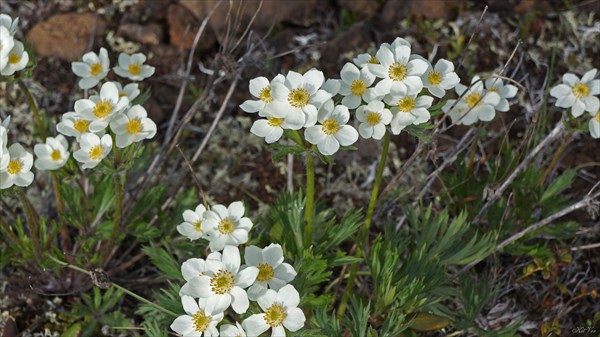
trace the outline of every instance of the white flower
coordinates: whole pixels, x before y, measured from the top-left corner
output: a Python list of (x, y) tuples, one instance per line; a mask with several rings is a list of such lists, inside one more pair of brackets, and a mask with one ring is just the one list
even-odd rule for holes
[(7, 62), (5, 66), (0, 73), (5, 76), (13, 75), (15, 71), (19, 71), (25, 68), (29, 60), (28, 54), (24, 49), (24, 45), (19, 41), (15, 40), (14, 45), (10, 51), (7, 57)]
[(206, 236), (202, 229), (202, 223), (204, 214), (206, 210), (205, 206), (201, 204), (196, 207), (194, 211), (190, 210), (184, 210), (183, 215), (184, 222), (177, 226), (177, 231), (181, 234), (187, 237), (192, 241)]
[(551, 88), (550, 95), (557, 98), (556, 107), (568, 108), (571, 107), (571, 112), (574, 117), (578, 117), (586, 111), (592, 113), (596, 111), (600, 108), (600, 101), (596, 96), (600, 94), (600, 80), (594, 80), (597, 71), (595, 68), (585, 73), (580, 80), (576, 75), (569, 73), (563, 74), (563, 83)]
[(8, 148), (8, 152), (10, 160), (6, 168), (0, 172), (0, 189), (6, 189), (16, 185), (22, 187), (28, 186), (33, 182), (34, 175), (31, 171), (33, 163), (33, 155), (25, 150), (19, 143), (15, 143)]
[(318, 121), (322, 124), (309, 127), (305, 130), (305, 138), (309, 143), (317, 145), (318, 150), (325, 155), (331, 155), (338, 151), (340, 145), (345, 146), (353, 145), (358, 139), (358, 132), (351, 126), (346, 124), (349, 120), (350, 115), (347, 107), (343, 105), (338, 105), (334, 107), (333, 101), (329, 100), (318, 110)]
[(270, 144), (275, 142), (279, 140), (283, 134), (283, 130), (287, 128), (285, 122), (284, 118), (279, 118), (268, 115), (266, 119), (260, 119), (254, 122), (250, 130), (250, 132), (260, 137), (265, 138), (266, 143)]
[(490, 78), (485, 81), (485, 87), (488, 92), (495, 92), (500, 96), (500, 100), (498, 104), (493, 107), (498, 111), (503, 112), (509, 111), (509, 107), (508, 98), (512, 98), (516, 96), (518, 90), (516, 86), (508, 84), (506, 86), (501, 78)]
[(407, 126), (413, 124), (415, 125), (427, 122), (430, 118), (430, 114), (428, 110), (433, 101), (433, 97), (424, 95), (419, 97), (415, 94), (401, 97), (388, 97), (387, 103), (392, 106), (390, 110), (393, 115), (391, 123), (391, 130), (394, 135), (398, 134)]
[(81, 77), (78, 84), (81, 89), (89, 89), (97, 85), (100, 81), (106, 77), (110, 69), (110, 62), (106, 48), (101, 48), (99, 54), (92, 52), (85, 53), (82, 58), (83, 62), (72, 62), (71, 67), (73, 72), (79, 77)]
[[(499, 104), (500, 100), (500, 95), (497, 93), (492, 91), (485, 92), (484, 89), (483, 83), (477, 75), (471, 80), (472, 86), (469, 88), (459, 83), (455, 89), (458, 96), (463, 95), (461, 100), (456, 105), (454, 109), (449, 114), (453, 122), (457, 124), (471, 125), (472, 124), (479, 120), (484, 121), (491, 121), (495, 116), (495, 106)], [(443, 110), (447, 111), (450, 107), (447, 102)]]
[(346, 63), (341, 71), (341, 79), (342, 81), (339, 93), (344, 97), (341, 102), (344, 105), (348, 107), (348, 109), (356, 109), (361, 103), (363, 99), (366, 103), (372, 100), (372, 96), (367, 94), (369, 88), (375, 80), (375, 77), (365, 68), (359, 70), (353, 63)]
[(370, 70), (368, 65), (371, 64), (378, 64), (379, 62), (376, 57), (371, 55), (367, 53), (359, 54), (359, 55), (353, 59), (353, 63), (361, 69), (361, 71), (365, 68), (367, 72), (373, 76), (375, 76)]
[(198, 337), (202, 336), (209, 337), (213, 337), (220, 336), (216, 326), (224, 318), (223, 310), (217, 310), (213, 303), (208, 302), (206, 299), (199, 299), (198, 302), (189, 296), (182, 296), (181, 299), (184, 310), (187, 314), (177, 317), (169, 328), (185, 337)]
[(221, 326), (220, 333), (220, 337), (247, 337), (247, 335), (243, 327), (237, 322), (236, 321), (236, 325), (226, 324)]
[(1, 126), (7, 129), (8, 132), (8, 127), (10, 123), (11, 118), (10, 114), (3, 122), (1, 118), (0, 119), (0, 126)]
[(338, 94), (340, 90), (341, 86), (341, 80), (339, 79), (327, 79), (321, 87), (321, 90), (323, 90), (331, 95), (330, 97), (332, 97)]
[(10, 160), (10, 158), (7, 146), (8, 139), (7, 137), (7, 133), (8, 133), (6, 128), (0, 125), (0, 171), (2, 171), (6, 169)]
[(284, 82), (273, 83), (271, 87), (271, 91), (274, 101), (266, 108), (266, 112), (275, 117), (284, 118), (288, 128), (294, 130), (315, 125), (317, 118), (317, 112), (319, 107), (326, 101), (330, 99), (333, 95), (325, 90), (320, 89), (324, 81), (324, 77), (323, 72), (313, 69), (302, 75), (296, 72), (292, 71), (288, 73)]
[(14, 36), (17, 30), (18, 26), (19, 19), (18, 17), (13, 20), (9, 15), (5, 14), (0, 14), (0, 26), (3, 26), (9, 31), (10, 35)]
[[(79, 142), (82, 135), (90, 132), (89, 127), (90, 121), (86, 120), (80, 115), (74, 112), (68, 112), (62, 115), (61, 120), (56, 126), (57, 131), (62, 134), (66, 136), (76, 137), (76, 140)], [(102, 131), (95, 133), (100, 136), (104, 134), (104, 130), (100, 130)]]
[(4, 70), (8, 63), (8, 58), (9, 54), (13, 47), (15, 43), (15, 41), (6, 27), (0, 25), (0, 71)]
[(101, 138), (97, 135), (92, 133), (88, 133), (81, 136), (80, 141), (80, 149), (74, 152), (73, 156), (78, 162), (83, 163), (83, 169), (96, 167), (110, 152), (112, 147), (112, 139), (110, 135), (105, 135)]
[(454, 64), (447, 60), (441, 59), (436, 62), (434, 67), (429, 66), (427, 70), (421, 77), (424, 87), (434, 96), (440, 98), (444, 96), (446, 91), (454, 88), (460, 81), (459, 77), (454, 71)]
[(119, 65), (113, 68), (114, 72), (119, 76), (128, 78), (133, 81), (140, 81), (153, 75), (155, 71), (155, 68), (144, 64), (146, 60), (146, 56), (142, 53), (138, 53), (130, 55), (124, 53), (120, 53), (118, 60)]
[(361, 136), (366, 139), (371, 138), (379, 140), (383, 137), (386, 131), (386, 125), (390, 124), (392, 117), (390, 110), (386, 109), (384, 103), (380, 101), (372, 101), (367, 105), (360, 106), (356, 111), (356, 117), (361, 123), (358, 130)]
[(249, 302), (247, 294), (244, 289), (250, 286), (255, 280), (258, 274), (258, 268), (249, 266), (240, 270), (240, 264), (241, 262), (239, 250), (236, 246), (226, 246), (223, 251), (223, 254), (216, 254), (205, 261), (204, 270), (203, 274), (192, 278), (181, 288), (180, 295), (189, 295), (195, 297), (206, 298), (209, 304), (214, 306), (215, 310), (225, 310), (231, 305), (234, 311), (239, 314), (245, 313), (249, 306)]
[(68, 149), (69, 144), (63, 135), (58, 135), (56, 138), (48, 137), (45, 144), (38, 144), (34, 146), (34, 152), (37, 158), (35, 161), (35, 167), (39, 170), (55, 170), (60, 168), (66, 164), (70, 156)]
[(135, 142), (138, 142), (144, 139), (150, 139), (155, 136), (157, 129), (156, 124), (151, 119), (147, 117), (147, 111), (140, 105), (136, 105), (127, 110), (126, 114), (118, 114), (110, 123), (111, 130), (116, 134), (116, 146), (119, 148), (124, 148)]
[(271, 328), (272, 332), (271, 336), (276, 337), (286, 336), (284, 327), (293, 332), (297, 331), (303, 327), (306, 319), (304, 314), (301, 309), (297, 307), (300, 301), (298, 291), (291, 285), (287, 285), (276, 291), (269, 289), (262, 297), (258, 299), (258, 303), (264, 312), (260, 314), (255, 314), (243, 321), (242, 325), (249, 336), (258, 336), (264, 332)]
[(258, 100), (246, 100), (242, 105), (241, 103), (240, 108), (246, 112), (251, 113), (259, 112), (259, 116), (264, 116), (265, 107), (273, 101), (271, 90), (273, 83), (283, 83), (285, 79), (284, 75), (279, 74), (269, 82), (267, 78), (263, 77), (258, 77), (250, 80), (249, 85), (249, 91), (253, 96), (258, 98)]
[(111, 82), (116, 86), (119, 93), (119, 97), (121, 97), (126, 96), (128, 99), (130, 103), (139, 95), (141, 91), (140, 91), (138, 83), (130, 83), (126, 85), (123, 87), (120, 82), (115, 81)]
[(80, 115), (85, 119), (90, 121), (89, 128), (90, 132), (98, 132), (104, 130), (109, 124), (112, 119), (120, 112), (127, 107), (129, 101), (127, 97), (119, 97), (119, 93), (117, 88), (112, 82), (107, 82), (102, 85), (99, 96), (96, 95), (92, 96), (88, 99), (81, 99), (76, 101), (74, 107), (76, 113)]
[(593, 117), (589, 122), (589, 129), (591, 136), (595, 139), (596, 139), (600, 138), (600, 111), (597, 111)]
[(284, 258), (282, 249), (279, 244), (271, 244), (263, 249), (253, 246), (246, 246), (244, 258), (247, 265), (257, 267), (259, 272), (255, 282), (248, 290), (248, 298), (255, 301), (265, 293), (268, 288), (278, 290), (293, 280), (297, 274), (294, 268), (289, 263), (283, 263)]
[(411, 95), (419, 93), (423, 89), (423, 84), (420, 77), (427, 70), (428, 64), (421, 58), (411, 57), (411, 47), (403, 44), (395, 47), (393, 51), (388, 47), (383, 44), (378, 51), (376, 57), (380, 64), (369, 64), (368, 66), (371, 72), (382, 79), (375, 87), (374, 91), (379, 96), (390, 94), (395, 96), (404, 95)]
[(204, 220), (202, 223), (202, 230), (207, 234), (210, 241), (209, 246), (212, 251), (220, 251), (227, 245), (240, 246), (248, 241), (248, 233), (253, 225), (250, 219), (243, 216), (245, 210), (242, 202), (238, 201), (230, 204), (228, 208), (222, 205), (216, 205), (204, 214)]

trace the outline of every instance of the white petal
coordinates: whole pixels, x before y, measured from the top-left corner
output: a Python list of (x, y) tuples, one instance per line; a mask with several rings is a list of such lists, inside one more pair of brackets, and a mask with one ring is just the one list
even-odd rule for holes
[(170, 326), (171, 329), (176, 332), (183, 335), (187, 336), (186, 334), (193, 330), (193, 324), (192, 317), (187, 315), (183, 315), (178, 317), (174, 320), (174, 321)]
[(317, 147), (320, 152), (325, 155), (331, 155), (337, 152), (339, 148), (339, 143), (338, 141), (335, 137), (331, 136), (327, 136), (327, 137), (317, 144)]
[(193, 316), (199, 309), (199, 308), (198, 304), (196, 300), (190, 296), (185, 295), (181, 297), (182, 305), (186, 313)]
[(358, 68), (356, 66), (351, 63), (346, 63), (342, 69), (340, 74), (342, 81), (346, 83), (347, 84), (352, 84), (352, 82), (359, 79), (360, 77), (360, 72)]
[(579, 78), (575, 75), (571, 73), (565, 73), (563, 76), (563, 82), (567, 84), (572, 87), (573, 86), (579, 82)]
[(258, 336), (268, 330), (270, 326), (266, 322), (264, 318), (264, 313), (262, 314), (256, 314), (251, 316), (243, 321), (242, 325), (247, 334), (247, 336), (251, 337)]
[(571, 87), (565, 84), (560, 84), (558, 85), (553, 87), (550, 91), (550, 95), (556, 98), (559, 98), (570, 94), (571, 92)]
[(236, 281), (236, 285), (242, 288), (246, 288), (255, 282), (256, 278), (258, 274), (258, 268), (252, 266), (248, 266), (237, 274)]
[(358, 139), (358, 132), (352, 126), (348, 125), (343, 125), (340, 130), (335, 136), (335, 138), (339, 141), (340, 145), (344, 146), (348, 146), (354, 144)]
[(275, 268), (281, 264), (284, 260), (282, 248), (279, 244), (271, 244), (262, 250), (263, 262), (268, 264)]
[(589, 96), (583, 99), (583, 103), (585, 104), (585, 110), (591, 113), (593, 113), (599, 110), (600, 108), (600, 102), (598, 98), (598, 97), (593, 96)]
[(276, 302), (283, 304), (284, 308), (288, 309), (297, 307), (300, 302), (299, 294), (297, 290), (291, 285), (286, 285), (280, 289), (277, 293), (277, 297)]
[(253, 266), (257, 266), (262, 263), (263, 263), (262, 250), (256, 246), (252, 245), (245, 248), (244, 259), (247, 265)]
[(495, 110), (492, 105), (484, 104), (474, 109), (478, 110), (477, 111), (477, 114), (480, 120), (485, 121), (492, 121), (495, 116)]
[(249, 302), (247, 294), (241, 287), (234, 286), (230, 293), (232, 297), (232, 301), (231, 305), (234, 311), (239, 314), (243, 314), (247, 311), (249, 306)]
[(242, 105), (241, 103), (240, 108), (244, 111), (249, 113), (253, 113), (257, 112), (265, 107), (265, 103), (259, 100), (246, 100)]
[(301, 309), (297, 308), (293, 308), (286, 312), (286, 317), (283, 322), (283, 325), (289, 330), (293, 332), (298, 330), (303, 327), (306, 320), (305, 316)]
[(320, 126), (313, 126), (307, 128), (304, 133), (305, 138), (309, 143), (313, 144), (317, 144), (324, 140), (326, 136), (326, 134), (322, 131), (322, 127)]

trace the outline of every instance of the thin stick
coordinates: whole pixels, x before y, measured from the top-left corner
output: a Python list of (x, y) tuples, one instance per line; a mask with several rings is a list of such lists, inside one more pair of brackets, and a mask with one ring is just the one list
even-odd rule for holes
[(176, 147), (182, 156), (191, 174), (200, 193), (203, 200), (204, 207), (209, 210), (209, 206), (204, 191), (200, 182), (197, 178), (195, 173), (190, 162), (185, 154), (179, 145), (177, 143)]
[[(467, 50), (471, 43), (486, 13), (488, 8), (488, 6), (486, 5), (480, 17), (478, 22), (471, 35), (465, 48), (465, 50)], [(461, 68), (464, 60), (467, 54), (468, 53), (464, 53), (462, 58), (458, 65), (457, 70)]]

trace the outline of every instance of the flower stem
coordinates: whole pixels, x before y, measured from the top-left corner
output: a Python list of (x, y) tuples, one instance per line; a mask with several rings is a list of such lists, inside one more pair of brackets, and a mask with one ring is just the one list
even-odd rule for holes
[(34, 115), (35, 122), (38, 135), (45, 141), (46, 134), (39, 111), (37, 104), (31, 93), (23, 81), (20, 78), (17, 82), (19, 87), (24, 93), (26, 97), (28, 104)]
[(307, 175), (306, 182), (306, 196), (305, 219), (305, 231), (304, 233), (305, 247), (309, 248), (312, 243), (312, 229), (313, 219), (314, 197), (314, 159), (312, 153), (308, 152), (306, 159), (306, 171)]
[(63, 243), (63, 248), (65, 252), (71, 252), (71, 244), (69, 236), (68, 229), (67, 225), (63, 218), (63, 214), (65, 209), (60, 189), (60, 185), (57, 173), (52, 170), (51, 174), (58, 213), (59, 221), (61, 224), (61, 235)]
[(34, 257), (37, 263), (41, 265), (41, 250), (39, 240), (39, 225), (37, 215), (31, 205), (25, 194), (21, 188), (17, 188), (17, 192), (20, 200), (23, 206), (25, 214), (29, 228), (30, 233), (31, 241), (33, 248)]
[[(355, 257), (360, 258), (365, 257), (365, 252), (362, 247), (366, 247), (366, 242), (371, 224), (379, 192), (380, 186), (389, 148), (391, 137), (391, 133), (386, 131), (383, 142), (383, 146), (376, 174), (375, 182), (373, 188), (364, 224), (359, 234), (358, 240), (356, 241), (357, 245)], [(351, 268), (346, 287), (339, 304), (337, 314), (338, 318), (342, 318), (345, 313), (350, 295), (358, 272), (358, 263), (354, 263)]]

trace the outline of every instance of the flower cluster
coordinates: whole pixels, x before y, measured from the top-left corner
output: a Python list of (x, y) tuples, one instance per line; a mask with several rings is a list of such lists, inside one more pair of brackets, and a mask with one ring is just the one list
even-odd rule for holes
[[(275, 243), (261, 249), (255, 246), (247, 246), (244, 251), (244, 265), (241, 259), (239, 245), (248, 242), (248, 233), (253, 225), (250, 219), (244, 216), (245, 209), (242, 203), (238, 201), (227, 206), (216, 205), (207, 210), (204, 205), (199, 205), (193, 210), (186, 210), (183, 214), (184, 222), (176, 229), (191, 240), (202, 239), (208, 240), (211, 252), (205, 259), (193, 258), (183, 262), (181, 270), (186, 282), (181, 289), (180, 294), (184, 310), (187, 314), (178, 317), (171, 325), (171, 329), (184, 336), (258, 336), (272, 328), (272, 336), (285, 336), (285, 328), (291, 331), (296, 331), (304, 327), (305, 315), (298, 306), (300, 302), (299, 293), (290, 283), (296, 276), (296, 270), (289, 264), (283, 262), (284, 258), (282, 247)], [(241, 323), (220, 325), (220, 333), (216, 326), (223, 320), (226, 311), (230, 306), (236, 314), (246, 313), (251, 301), (256, 301), (263, 312), (251, 315)]]
[(0, 74), (3, 76), (11, 76), (17, 71), (23, 70), (27, 65), (29, 61), (29, 56), (24, 47), (23, 43), (15, 38), (15, 33), (17, 32), (18, 24), (18, 17), (14, 20), (9, 16), (5, 14), (0, 14)]
[(21, 144), (17, 143), (8, 146), (8, 128), (10, 121), (10, 117), (3, 121), (0, 119), (0, 189), (6, 189), (16, 185), (21, 187), (25, 187), (31, 184), (34, 178), (34, 174), (30, 171), (33, 165), (33, 155), (25, 150), (25, 149)]
[(562, 83), (551, 88), (550, 95), (557, 99), (555, 106), (563, 108), (571, 108), (571, 115), (576, 118), (582, 116), (585, 112), (589, 113), (591, 117), (588, 124), (589, 132), (594, 139), (600, 138), (600, 101), (598, 97), (600, 94), (600, 79), (594, 79), (598, 70), (594, 68), (588, 71), (580, 78), (574, 74), (570, 73), (565, 73), (562, 78)]

